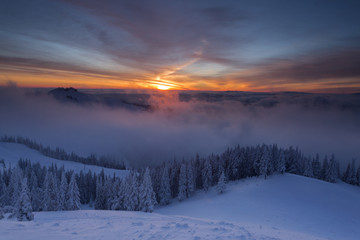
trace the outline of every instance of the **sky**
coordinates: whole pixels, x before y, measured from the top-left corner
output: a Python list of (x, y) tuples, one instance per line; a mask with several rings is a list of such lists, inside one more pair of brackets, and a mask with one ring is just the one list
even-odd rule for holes
[(181, 1), (154, 0), (150, 1), (92, 0), (2, 0), (0, 11), (0, 85), (16, 84), (22, 87), (59, 87), (98, 88), (152, 89), (198, 90), (277, 91), (291, 91), (345, 93), (360, 92), (360, 2), (356, 0), (339, 1), (317, 0), (291, 1), (287, 0), (259, 1), (244, 0), (226, 1), (211, 0)]

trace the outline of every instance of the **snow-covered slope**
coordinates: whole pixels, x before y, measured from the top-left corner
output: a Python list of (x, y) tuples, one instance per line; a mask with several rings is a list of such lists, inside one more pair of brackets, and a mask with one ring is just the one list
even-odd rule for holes
[[(20, 144), (0, 142), (0, 159), (4, 159), (6, 167), (12, 166), (16, 166), (20, 158), (29, 160), (33, 163), (39, 162), (43, 166), (50, 166), (53, 164), (57, 164), (58, 168), (63, 166), (67, 170), (73, 170), (76, 172), (80, 172), (82, 169), (85, 173), (90, 170), (96, 173), (100, 173), (102, 169), (104, 169), (104, 173), (108, 175), (113, 175), (114, 173), (118, 176), (122, 176), (127, 173), (127, 171), (100, 167), (98, 166), (90, 165), (74, 162), (69, 161), (59, 160), (44, 156), (37, 151)], [(0, 169), (3, 167), (0, 163)]]
[(360, 188), (341, 183), (333, 184), (289, 174), (282, 176), (274, 176), (265, 180), (257, 178), (249, 179), (229, 184), (226, 194), (218, 195), (212, 188), (208, 193), (202, 192), (198, 193), (193, 197), (180, 203), (177, 202), (165, 207), (159, 208), (153, 213), (87, 210), (63, 212), (35, 212), (35, 220), (31, 222), (19, 222), (15, 220), (7, 219), (0, 220), (0, 239), (80, 239), (181, 239), (221, 239), (268, 240), (272, 239), (291, 240), (320, 240), (324, 239), (337, 240), (358, 240), (360, 235)]
[(134, 239), (151, 239), (155, 240), (168, 239), (174, 240), (227, 239), (254, 240), (272, 240), (276, 239), (287, 240), (322, 240), (322, 239), (300, 233), (285, 231), (281, 231), (274, 229), (248, 229), (239, 224), (222, 221), (217, 221), (187, 217), (161, 215), (154, 213), (130, 212), (85, 210), (87, 211), (49, 212), (45, 212), (35, 213), (35, 220), (30, 222), (19, 222), (15, 220), (4, 219), (0, 221), (0, 239), (13, 240), (35, 240), (44, 239), (61, 240), (65, 239), (70, 240), (74, 239), (79, 240), (87, 239), (96, 240), (108, 240), (119, 239), (123, 240)]
[(193, 197), (182, 202), (158, 209), (157, 213), (169, 215), (177, 215), (236, 222), (250, 231), (257, 226), (259, 230), (265, 227), (282, 232), (284, 230), (300, 232), (328, 239), (355, 240), (360, 239), (360, 188), (342, 183), (333, 184), (309, 178), (288, 174), (273, 176), (266, 180), (257, 178), (245, 180), (229, 184), (227, 192), (222, 195), (218, 195), (213, 188), (207, 193), (202, 192)]

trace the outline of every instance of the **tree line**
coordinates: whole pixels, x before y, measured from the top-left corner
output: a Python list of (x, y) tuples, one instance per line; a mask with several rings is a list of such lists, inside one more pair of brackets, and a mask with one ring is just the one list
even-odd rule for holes
[(109, 168), (124, 170), (125, 166), (124, 162), (120, 161), (114, 157), (110, 156), (101, 156), (99, 157), (94, 154), (91, 154), (87, 157), (83, 157), (78, 155), (73, 152), (67, 153), (64, 149), (57, 147), (53, 149), (49, 146), (45, 146), (33, 140), (26, 138), (20, 136), (16, 137), (4, 135), (5, 136), (0, 137), (0, 142), (16, 143), (24, 145), (39, 152), (45, 156), (56, 159), (77, 162), (90, 165), (94, 165)]
[(27, 201), (26, 194), (29, 198), (26, 209), (36, 211), (47, 211), (76, 210), (80, 208), (80, 204), (91, 204), (96, 209), (140, 211), (152, 212), (155, 205), (166, 205), (175, 199), (181, 201), (192, 196), (196, 190), (208, 190), (211, 186), (216, 186), (216, 190), (220, 193), (224, 192), (226, 187), (225, 182), (237, 180), (250, 177), (259, 176), (266, 178), (273, 174), (282, 174), (286, 172), (318, 179), (330, 182), (335, 182), (340, 178), (349, 184), (360, 185), (360, 166), (356, 169), (355, 160), (349, 165), (345, 172), (341, 173), (339, 163), (333, 155), (320, 159), (319, 155), (308, 157), (304, 156), (298, 148), (281, 148), (276, 145), (263, 145), (229, 148), (221, 154), (212, 154), (206, 157), (201, 157), (197, 155), (192, 159), (179, 161), (175, 159), (157, 166), (134, 170), (127, 170), (125, 177), (104, 175), (104, 171), (97, 174), (90, 171), (77, 173), (70, 171), (65, 171), (64, 167), (59, 168), (55, 165), (47, 168), (42, 166), (38, 163), (34, 164), (25, 160), (20, 160), (15, 168), (3, 170), (0, 174), (0, 206), (4, 212), (11, 212), (20, 219), (24, 219), (25, 210), (21, 210)]

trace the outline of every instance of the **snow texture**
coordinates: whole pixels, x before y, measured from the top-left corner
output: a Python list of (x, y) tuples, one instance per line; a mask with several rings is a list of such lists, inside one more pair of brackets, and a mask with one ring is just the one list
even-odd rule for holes
[[(275, 229), (280, 232), (287, 231), (306, 233), (310, 235), (332, 240), (358, 240), (360, 235), (360, 188), (343, 183), (331, 183), (291, 174), (270, 176), (266, 181), (263, 177), (241, 180), (227, 184), (227, 191), (222, 194), (218, 194), (215, 187), (211, 188), (208, 192), (199, 192), (193, 197), (185, 200), (180, 203), (176, 202), (165, 207), (159, 208), (155, 212), (168, 215), (176, 215), (235, 222), (244, 227), (251, 225), (259, 228), (253, 230), (257, 232), (264, 228)], [(286, 239), (295, 239), (291, 237)]]
[(34, 221), (29, 222), (19, 222), (13, 219), (3, 218), (0, 222), (0, 239), (12, 240), (23, 239), (80, 239), (179, 239), (204, 239), (285, 240), (321, 240), (328, 239), (357, 240), (360, 233), (360, 209), (357, 205), (360, 201), (360, 188), (342, 183), (334, 184), (290, 174), (268, 177), (267, 179), (253, 178), (227, 184), (227, 191), (222, 194), (218, 194), (214, 186), (207, 191), (196, 192), (193, 197), (185, 200), (180, 203), (176, 201), (168, 206), (155, 209), (155, 213), (150, 213), (122, 211), (97, 211), (91, 210), (52, 212), (36, 212)]

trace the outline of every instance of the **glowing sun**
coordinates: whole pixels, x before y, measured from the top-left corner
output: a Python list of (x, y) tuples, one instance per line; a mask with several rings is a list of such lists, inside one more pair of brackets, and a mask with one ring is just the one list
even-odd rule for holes
[(162, 90), (167, 90), (171, 87), (164, 85), (159, 84), (155, 87), (157, 87), (157, 89)]

